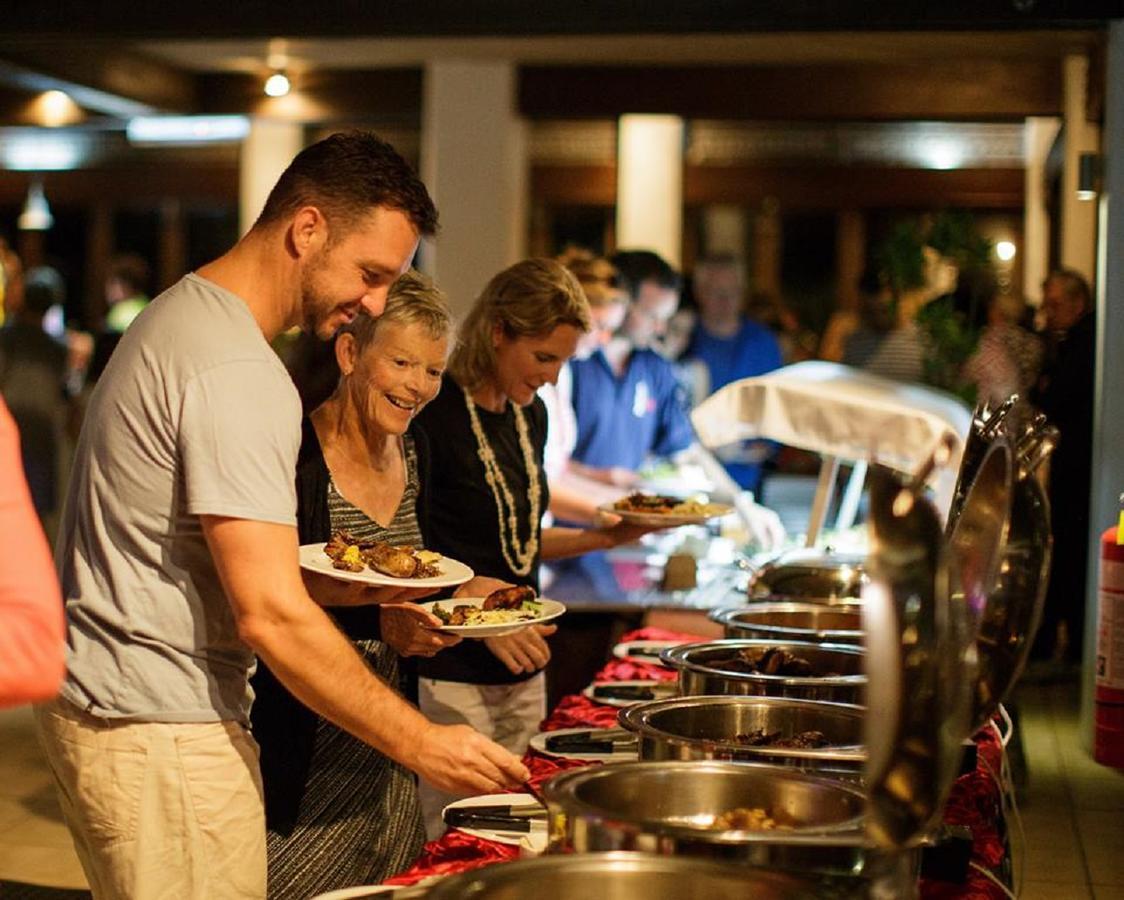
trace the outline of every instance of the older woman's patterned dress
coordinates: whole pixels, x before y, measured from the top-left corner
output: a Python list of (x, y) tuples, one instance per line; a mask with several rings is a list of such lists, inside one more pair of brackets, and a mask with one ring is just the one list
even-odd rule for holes
[[(424, 834), (414, 777), (407, 769), (327, 721), (319, 719), (306, 789), (294, 831), (287, 837), (272, 831), (267, 834), (269, 891), (270, 900), (304, 900), (318, 893), (355, 885), (377, 883), (409, 866), (423, 847)], [(360, 539), (377, 539), (399, 545), (423, 546), (415, 511), (418, 488), (416, 456), (411, 438), (403, 439), (407, 468), (407, 486), (390, 527), (384, 528), (340, 495), (332, 482), (329, 487), (329, 511), (332, 530), (345, 530)], [(397, 689), (399, 681), (398, 656), (383, 642), (371, 640), (355, 643), (368, 664), (385, 681)]]

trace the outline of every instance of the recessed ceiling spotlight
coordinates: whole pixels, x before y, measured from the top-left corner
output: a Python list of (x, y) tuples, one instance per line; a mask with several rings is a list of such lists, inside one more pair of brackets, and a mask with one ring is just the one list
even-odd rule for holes
[(1013, 259), (1016, 254), (1016, 246), (1012, 241), (1006, 240), (1001, 240), (995, 244), (996, 255), (1002, 262), (1008, 262)]
[(82, 111), (68, 94), (61, 90), (53, 89), (44, 92), (37, 97), (33, 104), (34, 116), (38, 119), (39, 123), (47, 127), (58, 127), (79, 121), (82, 117)]
[(287, 75), (282, 71), (275, 71), (266, 81), (264, 87), (264, 92), (271, 97), (281, 97), (287, 95), (291, 88), (291, 83)]

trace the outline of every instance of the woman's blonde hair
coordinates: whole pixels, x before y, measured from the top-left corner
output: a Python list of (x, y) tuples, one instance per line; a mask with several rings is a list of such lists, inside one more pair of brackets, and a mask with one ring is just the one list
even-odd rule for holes
[(495, 374), (494, 328), (498, 324), (509, 338), (546, 336), (561, 325), (571, 325), (583, 333), (589, 331), (591, 323), (589, 304), (575, 276), (555, 260), (534, 257), (512, 265), (492, 278), (476, 301), (460, 327), (458, 344), (451, 357), (448, 370), (456, 382), (472, 391)]
[(420, 325), (430, 337), (436, 340), (449, 337), (453, 327), (453, 319), (446, 295), (430, 279), (419, 272), (411, 269), (399, 277), (391, 286), (388, 292), (384, 312), (378, 316), (360, 314), (348, 325), (340, 330), (354, 336), (357, 353), (363, 353), (374, 339), (380, 327), (387, 324)]
[(617, 303), (626, 303), (628, 299), (626, 292), (619, 286), (617, 270), (608, 260), (582, 248), (570, 245), (558, 257), (558, 262), (574, 274), (585, 293), (587, 299), (592, 307), (602, 307)]

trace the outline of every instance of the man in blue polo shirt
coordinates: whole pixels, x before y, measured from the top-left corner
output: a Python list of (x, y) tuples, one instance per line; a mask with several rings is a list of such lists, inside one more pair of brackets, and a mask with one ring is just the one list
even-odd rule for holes
[(626, 488), (636, 484), (638, 471), (649, 456), (667, 457), (699, 464), (715, 485), (715, 493), (735, 503), (758, 543), (769, 546), (783, 539), (784, 531), (774, 513), (753, 503), (752, 495), (741, 491), (714, 457), (697, 443), (686, 410), (685, 396), (671, 364), (655, 349), (678, 305), (679, 276), (667, 262), (650, 251), (623, 251), (612, 258), (620, 283), (629, 296), (629, 308), (621, 329), (607, 344), (584, 359), (572, 360), (573, 388), (572, 397), (578, 433), (570, 465), (577, 474)]

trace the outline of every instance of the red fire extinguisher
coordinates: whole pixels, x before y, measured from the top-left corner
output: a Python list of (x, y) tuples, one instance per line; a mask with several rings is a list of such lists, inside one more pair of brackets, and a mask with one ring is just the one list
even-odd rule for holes
[(1101, 543), (1097, 638), (1094, 725), (1094, 759), (1102, 764), (1124, 769), (1124, 511), (1119, 525), (1104, 532)]

